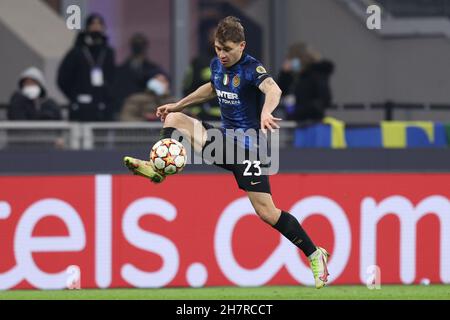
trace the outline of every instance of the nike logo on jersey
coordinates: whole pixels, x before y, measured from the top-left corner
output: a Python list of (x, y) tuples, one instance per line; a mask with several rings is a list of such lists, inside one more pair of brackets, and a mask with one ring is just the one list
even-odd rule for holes
[(262, 182), (255, 182), (251, 181), (251, 184), (252, 186), (260, 184)]

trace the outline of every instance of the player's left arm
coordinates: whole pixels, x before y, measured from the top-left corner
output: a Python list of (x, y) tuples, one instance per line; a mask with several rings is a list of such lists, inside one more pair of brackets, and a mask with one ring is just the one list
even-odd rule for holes
[(273, 117), (272, 113), (280, 103), (282, 92), (276, 82), (270, 76), (259, 85), (259, 89), (265, 94), (265, 100), (261, 115), (261, 128), (265, 133), (268, 128), (272, 133), (275, 129), (279, 129), (280, 127), (277, 123), (277, 121), (281, 121), (283, 119)]

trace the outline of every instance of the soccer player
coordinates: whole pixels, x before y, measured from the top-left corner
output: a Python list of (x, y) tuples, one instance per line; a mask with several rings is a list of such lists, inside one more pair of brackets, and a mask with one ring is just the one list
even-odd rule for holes
[[(161, 139), (170, 138), (175, 130), (181, 133), (189, 141), (196, 151), (203, 151), (212, 141), (207, 131), (213, 127), (181, 113), (186, 107), (200, 104), (218, 96), (220, 104), (222, 117), (222, 130), (224, 137), (230, 128), (236, 130), (260, 129), (264, 132), (280, 129), (277, 123), (280, 119), (273, 117), (272, 113), (280, 102), (281, 90), (259, 61), (244, 52), (246, 46), (244, 29), (239, 19), (232, 17), (227, 17), (219, 23), (215, 36), (215, 49), (217, 56), (211, 61), (211, 81), (203, 85), (191, 94), (176, 103), (160, 106), (157, 110), (157, 115), (164, 123), (161, 133)], [(322, 288), (328, 280), (327, 262), (329, 255), (325, 249), (316, 246), (294, 216), (277, 208), (272, 199), (268, 175), (257, 174), (253, 175), (244, 174), (247, 166), (241, 163), (225, 164), (213, 163), (233, 173), (240, 188), (246, 192), (258, 216), (265, 222), (277, 230), (293, 243), (308, 257), (315, 281), (316, 288)], [(161, 183), (166, 178), (154, 170), (150, 162), (125, 156), (124, 161), (126, 166), (135, 174), (148, 178), (156, 183)], [(262, 99), (264, 93), (266, 99)]]

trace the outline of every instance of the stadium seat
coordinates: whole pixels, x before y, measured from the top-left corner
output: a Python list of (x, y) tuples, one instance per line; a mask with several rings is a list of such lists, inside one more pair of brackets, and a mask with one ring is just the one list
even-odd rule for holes
[(444, 127), (446, 138), (447, 144), (450, 148), (450, 123), (446, 124), (445, 123)]
[(381, 129), (378, 127), (371, 127), (369, 128), (347, 128), (346, 133), (346, 140), (348, 148), (381, 148), (382, 144)]
[(429, 121), (383, 121), (381, 124), (383, 146), (386, 148), (397, 148), (420, 147), (430, 147), (435, 140), (434, 136), (435, 134), (435, 126), (433, 122)]
[(434, 126), (434, 139), (433, 146), (436, 147), (445, 147), (447, 146), (447, 142), (446, 131), (445, 126), (441, 123), (435, 123)]
[(406, 137), (407, 141), (406, 148), (425, 147), (432, 147), (432, 143), (429, 139), (426, 133), (422, 128), (416, 127), (407, 127), (406, 130)]
[(335, 149), (347, 148), (345, 137), (345, 131), (346, 127), (344, 122), (338, 119), (331, 117), (325, 117), (323, 120), (323, 124), (325, 124), (330, 125), (331, 131), (331, 147)]
[(446, 134), (444, 125), (440, 123), (434, 123), (433, 128), (433, 136), (431, 142), (426, 132), (422, 128), (416, 127), (408, 127), (406, 131), (407, 133), (407, 148), (422, 147), (446, 147), (447, 143)]
[(328, 125), (319, 124), (295, 130), (294, 146), (297, 148), (332, 148), (331, 141), (331, 127)]

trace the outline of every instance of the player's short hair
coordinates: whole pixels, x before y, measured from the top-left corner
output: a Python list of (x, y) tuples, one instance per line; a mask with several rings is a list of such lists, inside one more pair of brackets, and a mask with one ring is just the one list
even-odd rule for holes
[(215, 33), (215, 38), (219, 43), (223, 44), (227, 42), (227, 41), (231, 41), (235, 43), (239, 43), (245, 40), (245, 34), (244, 29), (239, 18), (232, 16), (228, 16), (219, 22), (218, 26)]

